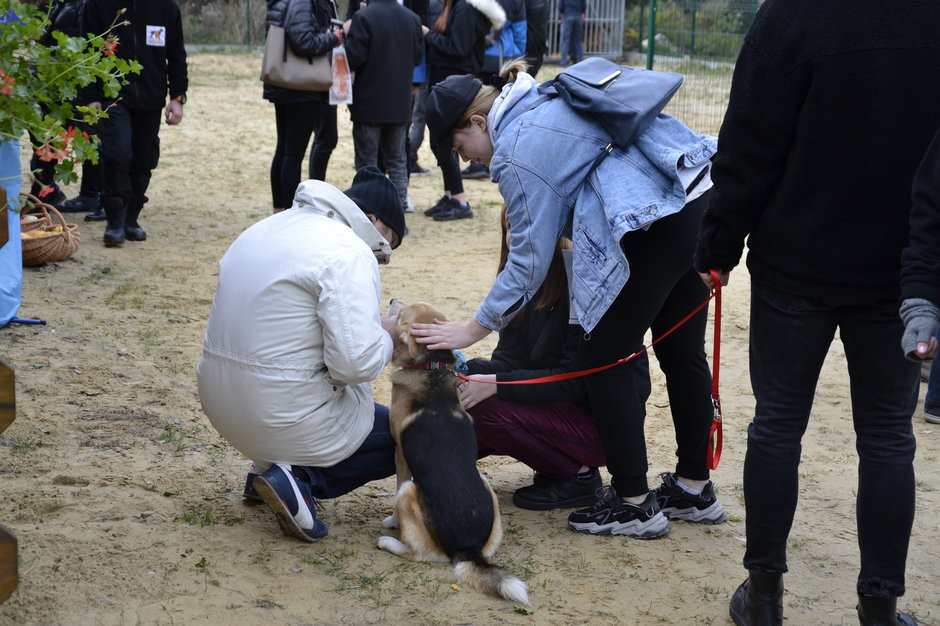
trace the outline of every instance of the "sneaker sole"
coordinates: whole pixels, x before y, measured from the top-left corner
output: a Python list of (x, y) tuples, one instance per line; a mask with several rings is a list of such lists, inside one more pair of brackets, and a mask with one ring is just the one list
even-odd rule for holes
[(681, 520), (692, 523), (707, 525), (712, 525), (722, 523), (728, 518), (724, 512), (722, 504), (716, 500), (712, 505), (705, 509), (699, 509), (692, 507), (682, 509), (673, 507), (666, 507), (662, 508), (662, 512), (667, 518), (675, 520)]
[(568, 522), (569, 528), (577, 532), (594, 535), (624, 535), (639, 539), (653, 539), (666, 535), (672, 529), (664, 515), (658, 515), (645, 522), (635, 520), (625, 523), (616, 523), (600, 526), (592, 522), (587, 524)]
[(303, 528), (301, 528), (276, 492), (273, 486), (264, 477), (259, 475), (253, 482), (256, 491), (265, 504), (273, 511), (280, 527), (284, 533), (295, 537), (307, 542), (314, 543), (319, 539), (308, 535)]
[(521, 509), (538, 511), (568, 508), (579, 508), (589, 506), (597, 501), (597, 495), (593, 494), (552, 502), (543, 502), (533, 501), (513, 495), (512, 501), (514, 505)]
[(923, 417), (925, 422), (933, 424), (940, 424), (940, 415), (936, 415), (925, 412)]

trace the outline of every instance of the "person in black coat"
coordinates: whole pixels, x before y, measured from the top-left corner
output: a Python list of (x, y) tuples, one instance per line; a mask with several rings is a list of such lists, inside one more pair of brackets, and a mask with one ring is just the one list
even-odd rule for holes
[[(914, 177), (912, 195), (913, 202), (910, 217), (910, 234), (908, 246), (903, 250), (901, 260), (901, 295), (905, 326), (905, 332), (902, 338), (902, 351), (911, 359), (928, 361), (936, 357), (938, 350), (937, 330), (940, 325), (940, 130), (938, 130), (926, 152)], [(940, 423), (940, 367), (931, 367), (924, 402), (924, 420), (930, 423)]]
[(421, 62), (423, 51), (423, 30), (428, 30), (421, 23), (417, 15), (394, 0), (372, 0), (368, 5), (354, 14), (347, 33), (345, 48), (350, 69), (356, 73), (353, 88), (353, 103), (350, 107), (355, 151), (355, 166), (357, 170), (368, 165), (377, 166), (380, 149), (384, 168), (399, 194), (403, 210), (407, 207), (408, 180), (406, 142), (408, 126), (411, 120), (411, 99), (413, 68)]
[(914, 437), (911, 420), (918, 398), (920, 366), (898, 350), (904, 327), (898, 315), (901, 253), (908, 241), (911, 185), (916, 167), (940, 121), (940, 82), (923, 78), (940, 75), (940, 53), (935, 34), (940, 31), (940, 5), (934, 0), (912, 0), (888, 5), (878, 0), (765, 0), (747, 35), (734, 70), (729, 102), (712, 171), (714, 186), (702, 223), (693, 263), (708, 285), (714, 284), (706, 270), (717, 269), (724, 284), (740, 259), (747, 240), (751, 291), (750, 320), (750, 378), (757, 406), (749, 429), (744, 475), (747, 538), (744, 562), (749, 577), (733, 595), (730, 610), (736, 624), (781, 623), (787, 540), (798, 501), (801, 443), (811, 412), (819, 374), (837, 330), (844, 347), (852, 393), (851, 412), (859, 460), (856, 514), (861, 565), (856, 587), (861, 624), (914, 624), (912, 617), (895, 615), (897, 598), (904, 594), (906, 558), (914, 517)]
[(101, 82), (91, 84), (80, 93), (79, 100), (89, 106), (108, 109), (108, 117), (98, 123), (102, 177), (101, 202), (106, 214), (107, 223), (103, 239), (107, 246), (121, 245), (124, 241), (143, 241), (148, 237), (137, 221), (147, 199), (146, 194), (152, 172), (159, 160), (159, 135), (161, 111), (165, 107), (164, 120), (171, 126), (181, 124), (188, 85), (188, 75), (180, 9), (174, 0), (152, 0), (145, 2), (130, 0), (87, 0), (84, 15), (86, 31), (97, 34), (107, 32), (121, 15), (119, 22), (111, 32), (120, 41), (114, 53), (120, 58), (138, 61), (142, 67), (140, 74), (130, 74), (116, 97), (106, 96)]
[[(475, 74), (481, 70), (483, 64), (486, 34), (492, 29), (500, 30), (506, 21), (505, 12), (496, 0), (446, 0), (439, 18), (425, 37), (429, 90), (447, 77), (456, 74)], [(424, 212), (439, 222), (473, 217), (473, 212), (466, 200), (458, 161), (452, 150), (452, 146), (441, 146), (431, 137), (431, 147), (442, 170), (444, 186), (444, 194), (436, 204)]]
[[(263, 97), (275, 105), (277, 141), (270, 171), (273, 209), (277, 212), (290, 206), (301, 177), (302, 163), (310, 137), (314, 135), (309, 171), (310, 178), (324, 181), (330, 156), (338, 141), (336, 106), (329, 104), (327, 91), (317, 92), (293, 90), (264, 83)], [(304, 56), (323, 56), (342, 43), (342, 31), (329, 32), (330, 20), (336, 18), (335, 6), (331, 0), (267, 0), (266, 26), (278, 25), (284, 28), (288, 43), (296, 54)]]

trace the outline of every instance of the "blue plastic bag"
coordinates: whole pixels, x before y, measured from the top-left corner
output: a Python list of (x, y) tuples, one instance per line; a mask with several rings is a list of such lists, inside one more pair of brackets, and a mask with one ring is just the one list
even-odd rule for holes
[(20, 182), (20, 163), (19, 144), (16, 140), (0, 143), (0, 184), (5, 189), (9, 205), (6, 212), (8, 223), (9, 241), (0, 248), (0, 327), (7, 325), (11, 319), (15, 317), (21, 303), (22, 287), (22, 248), (20, 234), (19, 196)]

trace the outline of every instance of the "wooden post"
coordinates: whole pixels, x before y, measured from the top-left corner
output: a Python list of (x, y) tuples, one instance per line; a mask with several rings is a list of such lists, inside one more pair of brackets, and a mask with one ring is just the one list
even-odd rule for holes
[[(15, 590), (18, 584), (18, 568), (17, 539), (15, 535), (5, 527), (0, 524), (0, 603), (4, 602)], [(15, 420), (15, 378), (13, 368), (0, 358), (0, 434)]]

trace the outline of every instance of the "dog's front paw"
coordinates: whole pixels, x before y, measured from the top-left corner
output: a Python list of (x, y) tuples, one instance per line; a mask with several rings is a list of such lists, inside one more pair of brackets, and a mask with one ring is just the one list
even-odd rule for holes
[(392, 514), (384, 519), (382, 523), (382, 527), (389, 529), (395, 529), (399, 528), (399, 520), (398, 516), (397, 511)]

